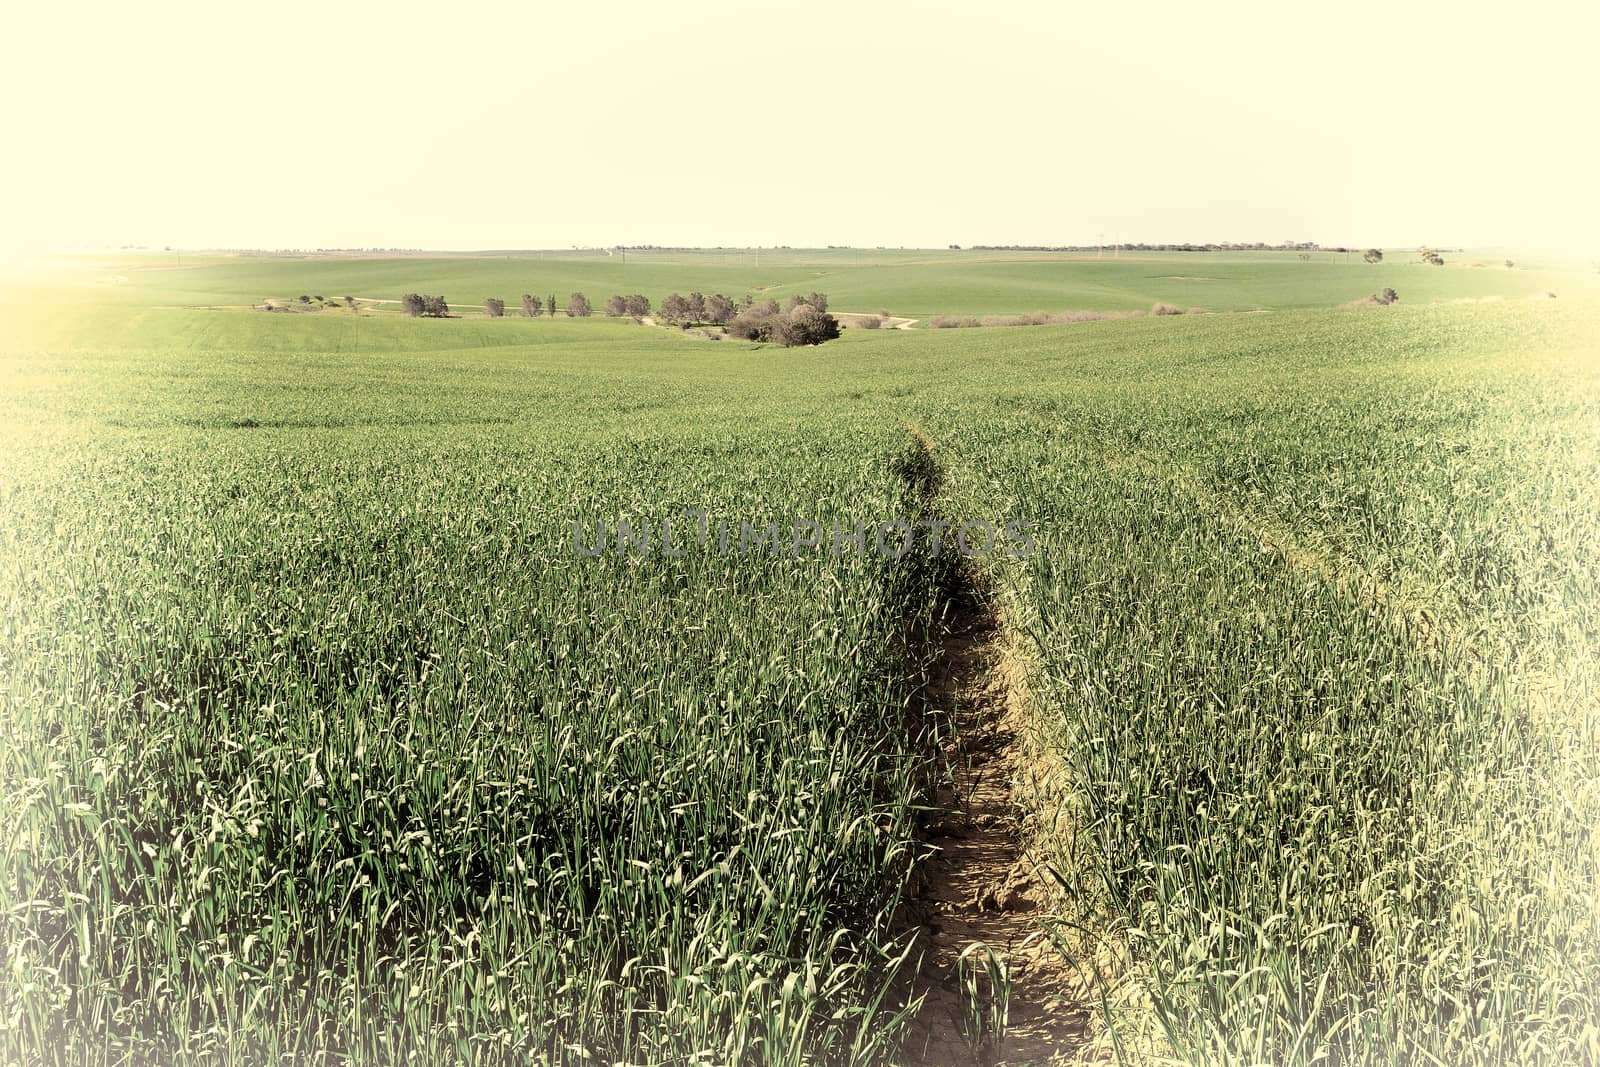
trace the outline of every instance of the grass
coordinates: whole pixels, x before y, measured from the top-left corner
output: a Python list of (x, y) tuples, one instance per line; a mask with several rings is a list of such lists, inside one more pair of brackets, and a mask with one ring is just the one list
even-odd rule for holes
[[(1103, 1021), (1132, 1057), (1219, 1063), (1578, 1062), (1600, 1058), (1591, 995), (1600, 984), (1595, 693), (1600, 384), (1584, 282), (1567, 276), (1560, 300), (1128, 319), (1014, 330), (855, 331), (819, 350), (778, 352), (608, 321), (467, 321), (183, 310), (174, 294), (227, 295), (232, 263), (95, 302), (71, 286), (36, 307), (0, 307), (4, 331), (0, 500), (0, 944), (0, 1058), (26, 1063), (276, 1060), (889, 1062), (896, 1054), (894, 910), (911, 866), (927, 747), (901, 716), (922, 664), (908, 639), (941, 610), (935, 574), (863, 556), (579, 558), (571, 523), (699, 507), (735, 521), (940, 514), (1035, 521), (1039, 553), (986, 561), (1010, 630), (1029, 652), (1034, 713), (1067, 778), (1060, 807), (1039, 812), (1064, 893), (1059, 920), (1092, 930), (1118, 957)], [(929, 308), (985, 314), (1040, 306), (1005, 264), (965, 309), (910, 255), (884, 254), (879, 295), (921, 270)], [(901, 420), (925, 427), (943, 466), (934, 505), (910, 462)], [(1005, 1028), (995, 975), (973, 968), (974, 1034), (988, 1042)], [(249, 284), (343, 295), (335, 263), (319, 283), (272, 261)], [(453, 292), (491, 275), (428, 276), (453, 260), (390, 277), (397, 287)], [(797, 252), (771, 270), (827, 269)]]
[(1155, 303), (1220, 310), (1326, 307), (1348, 303), (1389, 285), (1411, 304), (1448, 299), (1519, 298), (1544, 289), (1568, 296), (1597, 289), (1595, 272), (1504, 268), (1497, 257), (1452, 254), (1447, 267), (1429, 267), (1400, 252), (1379, 266), (1328, 252), (1302, 264), (1293, 253), (1156, 253), (1108, 255), (937, 251), (782, 251), (505, 253), (444, 257), (355, 258), (215, 257), (171, 254), (100, 257), (71, 264), (76, 287), (34, 289), (32, 298), (146, 305), (248, 305), (265, 299), (290, 300), (302, 293), (396, 299), (408, 291), (446, 295), (454, 309), (480, 313), (485, 296), (499, 296), (514, 310), (524, 291), (565, 301), (570, 291), (584, 291), (598, 308), (611, 293), (645, 292), (656, 303), (670, 291), (761, 295), (775, 298), (822, 289), (838, 311), (875, 312), (886, 308), (901, 316), (1020, 314), (1039, 312), (1148, 310)]

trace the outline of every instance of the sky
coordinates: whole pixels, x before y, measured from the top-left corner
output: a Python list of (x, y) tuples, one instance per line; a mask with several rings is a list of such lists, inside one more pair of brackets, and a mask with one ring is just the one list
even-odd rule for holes
[(1407, 3), (1323, 5), (1283, 3), (842, 2), (397, 5), (118, 3), (18, 4), (0, 41), (0, 90), (9, 104), (0, 252), (129, 245), (189, 248), (558, 248), (614, 245), (936, 247), (981, 244), (1292, 240), (1359, 246), (1513, 247), (1600, 256), (1591, 42), (1600, 39), (1600, 4)]

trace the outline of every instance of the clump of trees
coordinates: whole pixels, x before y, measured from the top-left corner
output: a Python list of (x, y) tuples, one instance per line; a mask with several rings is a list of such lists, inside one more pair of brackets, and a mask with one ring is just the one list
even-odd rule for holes
[[(686, 295), (672, 292), (663, 299), (656, 314), (660, 321), (677, 325), (685, 329), (695, 326), (728, 324), (742, 309), (722, 293), (714, 294), (708, 297), (697, 291)], [(638, 319), (649, 313), (650, 307), (648, 300), (641, 296), (621, 298), (631, 302), (627, 312)], [(633, 301), (638, 301), (639, 309), (633, 308)]]
[(1429, 247), (1424, 246), (1418, 250), (1419, 256), (1423, 262), (1436, 266), (1443, 265), (1445, 261), (1441, 255), (1435, 250)]
[(484, 303), (485, 311), (489, 317), (503, 317), (505, 309), (505, 302), (498, 298), (490, 297), (485, 299)]
[(651, 313), (651, 301), (642, 294), (625, 295), (619, 294), (608, 298), (606, 306), (606, 314), (611, 317), (630, 317), (640, 321)]
[(572, 292), (569, 297), (565, 312), (568, 317), (588, 317), (592, 315), (592, 307), (583, 293), (579, 292)]
[(536, 317), (540, 314), (542, 307), (542, 303), (539, 297), (525, 293), (521, 297), (522, 309), (522, 314), (526, 317)]
[[(821, 344), (841, 336), (837, 318), (817, 306), (803, 301), (791, 301), (787, 310), (781, 309), (775, 299), (761, 303), (748, 303), (726, 324), (730, 336), (748, 340), (777, 343), (787, 347)], [(822, 305), (826, 306), (826, 297), (821, 294), (812, 294), (821, 298)]]
[(406, 313), (413, 317), (447, 317), (450, 312), (444, 296), (426, 296), (415, 293), (406, 293), (402, 299), (402, 306)]
[(1384, 255), (1382, 250), (1375, 248), (1370, 248), (1363, 253), (1363, 260), (1369, 264), (1374, 264), (1382, 262)]
[(788, 309), (792, 310), (802, 305), (807, 305), (821, 312), (826, 312), (828, 308), (828, 299), (826, 294), (815, 292), (803, 296), (796, 294), (791, 295), (788, 300)]

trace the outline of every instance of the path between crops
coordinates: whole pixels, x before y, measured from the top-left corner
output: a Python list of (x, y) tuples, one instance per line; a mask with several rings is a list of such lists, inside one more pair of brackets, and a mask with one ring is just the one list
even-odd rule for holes
[[(926, 1065), (1059, 1064), (1089, 1046), (1089, 997), (1074, 969), (1050, 944), (1035, 911), (1047, 902), (1043, 878), (1022, 845), (1020, 813), (1014, 801), (1012, 783), (1020, 759), (1024, 709), (1004, 670), (998, 626), (983, 609), (958, 604), (923, 697), (926, 708), (951, 714), (958, 739), (946, 753), (954, 772), (939, 792), (938, 805), (944, 812), (925, 827), (924, 842), (938, 850), (925, 866), (903, 918), (923, 957), (913, 994), (924, 996), (924, 1006), (912, 1025), (904, 1050), (908, 1064)], [(1005, 1033), (996, 1042), (985, 945), (1006, 974)], [(963, 980), (963, 953), (968, 975), (977, 975), (978, 1007), (990, 1016), (974, 1027), (974, 1000)]]

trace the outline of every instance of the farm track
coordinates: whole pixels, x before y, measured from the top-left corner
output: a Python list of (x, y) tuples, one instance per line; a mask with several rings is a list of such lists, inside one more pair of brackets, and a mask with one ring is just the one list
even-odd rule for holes
[(1040, 925), (1036, 912), (1048, 903), (1041, 871), (1021, 840), (1022, 814), (1012, 795), (1027, 721), (1023, 703), (1002, 669), (1001, 629), (994, 617), (971, 596), (958, 596), (922, 699), (927, 715), (947, 717), (955, 734), (945, 753), (951, 773), (937, 794), (939, 814), (924, 827), (924, 843), (937, 851), (924, 867), (902, 917), (921, 957), (915, 994), (925, 998), (903, 1047), (909, 1064), (1057, 1064), (1085, 1050), (1090, 1041), (1087, 990)]

